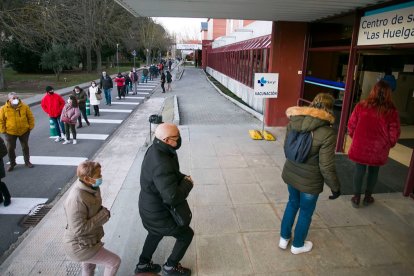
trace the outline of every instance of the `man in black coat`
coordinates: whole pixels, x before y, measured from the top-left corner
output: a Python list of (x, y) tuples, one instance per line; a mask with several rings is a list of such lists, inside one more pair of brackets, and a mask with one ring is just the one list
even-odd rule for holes
[[(141, 187), (139, 199), (139, 210), (143, 225), (148, 232), (139, 260), (134, 273), (150, 272), (155, 273), (160, 272), (162, 266), (152, 263), (152, 256), (161, 240), (165, 236), (171, 236), (177, 239), (171, 254), (163, 266), (163, 275), (191, 275), (191, 270), (187, 268), (182, 267), (179, 262), (183, 257), (191, 242), (194, 234), (193, 230), (189, 227), (190, 220), (183, 226), (179, 226), (168, 208), (186, 205), (188, 207), (186, 200), (193, 186), (193, 182), (190, 176), (186, 176), (179, 171), (179, 164), (176, 152), (181, 146), (181, 138), (180, 133), (176, 125), (167, 123), (163, 123), (158, 126), (155, 132), (155, 137), (153, 143), (148, 149), (146, 153), (142, 164), (140, 181)], [(180, 215), (191, 219), (191, 211), (188, 209)]]

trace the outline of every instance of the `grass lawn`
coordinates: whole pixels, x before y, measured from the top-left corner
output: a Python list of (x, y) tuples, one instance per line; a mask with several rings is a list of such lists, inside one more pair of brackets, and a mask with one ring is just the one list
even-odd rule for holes
[[(46, 86), (50, 85), (56, 90), (62, 88), (76, 85), (82, 83), (91, 81), (100, 77), (100, 74), (95, 72), (91, 73), (88, 73), (81, 71), (62, 72), (59, 82), (54, 74), (42, 74), (18, 73), (10, 68), (5, 68), (4, 72), (7, 89), (0, 90), (0, 92), (4, 92), (8, 93), (12, 91), (20, 93), (43, 93)], [(130, 66), (123, 67), (119, 67), (121, 72), (130, 71), (132, 67)], [(117, 72), (117, 68), (111, 68), (106, 71), (110, 74), (114, 74)]]

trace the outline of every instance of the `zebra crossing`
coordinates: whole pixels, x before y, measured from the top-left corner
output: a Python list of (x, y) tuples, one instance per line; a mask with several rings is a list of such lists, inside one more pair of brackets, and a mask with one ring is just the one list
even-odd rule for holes
[[(71, 156), (49, 156), (31, 155), (30, 160), (32, 164), (46, 166), (70, 166), (75, 167), (83, 161), (87, 160), (87, 156), (82, 156), (82, 150), (76, 149), (86, 141), (101, 143), (107, 140), (110, 135), (123, 121), (127, 119), (134, 109), (138, 107), (147, 96), (152, 94), (155, 89), (159, 84), (159, 80), (154, 80), (144, 84), (140, 83), (137, 87), (137, 95), (128, 94), (124, 99), (118, 100), (115, 96), (117, 93), (116, 88), (112, 90), (112, 106), (105, 105), (104, 100), (101, 101), (100, 108), (101, 117), (95, 117), (88, 114), (88, 120), (92, 126), (81, 128), (77, 130), (77, 135), (78, 145), (62, 145), (62, 147), (71, 147)], [(48, 198), (13, 197), (13, 204), (5, 208), (0, 205), (0, 215), (26, 215), (38, 205), (47, 202)], [(100, 127), (97, 129), (108, 129), (108, 133), (91, 133), (96, 132), (97, 128), (92, 128), (95, 124), (99, 126), (108, 125), (116, 126), (111, 128), (104, 128)], [(24, 161), (23, 156), (17, 156), (16, 161), (17, 165), (24, 165)], [(56, 139), (56, 136), (51, 136), (49, 140)], [(91, 112), (93, 115), (93, 109), (91, 105)]]

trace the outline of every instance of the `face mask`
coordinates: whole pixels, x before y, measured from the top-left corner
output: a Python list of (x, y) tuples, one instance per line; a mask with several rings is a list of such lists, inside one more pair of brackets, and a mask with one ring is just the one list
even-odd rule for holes
[(72, 100), (68, 99), (67, 102), (68, 104), (72, 104)]
[(95, 184), (92, 184), (92, 187), (96, 188), (100, 186), (101, 184), (102, 186), (103, 180), (102, 178), (97, 178), (99, 179), (95, 179)]
[(90, 85), (93, 87), (95, 87), (95, 84), (93, 83)]
[(18, 99), (13, 99), (11, 102), (12, 105), (18, 105), (19, 101)]
[(178, 150), (181, 146), (182, 140), (180, 135), (176, 142), (178, 144), (173, 148), (176, 150)]
[(55, 93), (52, 91), (47, 92), (49, 95), (53, 95)]
[(76, 90), (75, 89), (75, 93), (78, 94), (81, 92)]

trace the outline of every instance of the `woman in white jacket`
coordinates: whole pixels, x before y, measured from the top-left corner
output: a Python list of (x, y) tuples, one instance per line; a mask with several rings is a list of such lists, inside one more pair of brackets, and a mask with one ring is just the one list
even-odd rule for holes
[(95, 82), (96, 81), (92, 81), (88, 91), (88, 95), (90, 100), (90, 104), (93, 105), (94, 111), (94, 116), (100, 116), (99, 107), (100, 101), (102, 98), (102, 92), (98, 87)]

